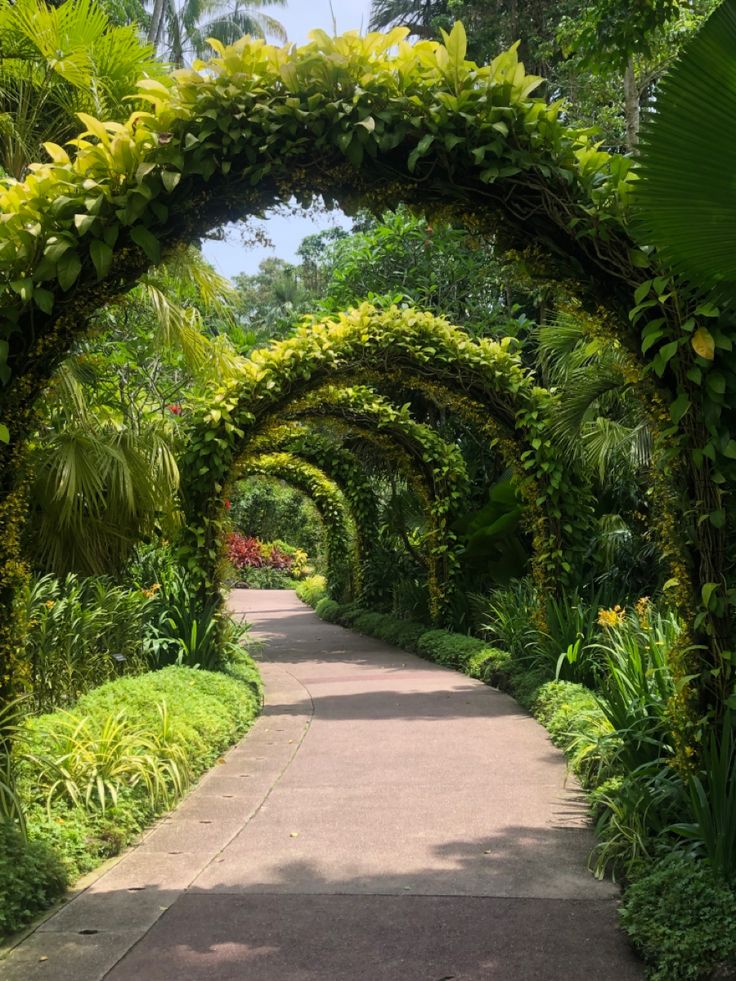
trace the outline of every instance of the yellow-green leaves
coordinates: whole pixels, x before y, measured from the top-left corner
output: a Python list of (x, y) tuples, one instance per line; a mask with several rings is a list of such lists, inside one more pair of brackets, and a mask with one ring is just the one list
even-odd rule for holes
[(715, 342), (713, 337), (709, 330), (703, 326), (699, 326), (691, 338), (692, 347), (696, 354), (705, 359), (711, 361), (714, 359), (715, 351)]

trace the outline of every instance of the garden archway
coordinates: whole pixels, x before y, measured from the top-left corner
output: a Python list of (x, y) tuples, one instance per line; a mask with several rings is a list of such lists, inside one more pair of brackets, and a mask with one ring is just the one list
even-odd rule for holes
[(407, 408), (397, 408), (365, 387), (338, 388), (329, 382), (390, 366), (395, 373), (405, 365), (410, 372), (436, 373), (445, 388), (453, 381), (462, 399), (466, 390), (491, 416), (503, 405), (503, 421), (514, 420), (517, 454), (526, 464), (535, 494), (534, 503), (547, 534), (535, 536), (537, 566), (558, 582), (565, 576), (566, 542), (575, 525), (573, 515), (581, 506), (552, 451), (544, 401), (506, 344), (473, 340), (462, 331), (429, 314), (395, 308), (380, 310), (365, 304), (332, 320), (306, 325), (291, 338), (253, 353), (240, 382), (219, 393), (190, 432), (183, 463), (188, 536), (187, 558), (190, 569), (198, 571), (209, 588), (217, 590), (216, 569), (223, 518), (223, 491), (233, 467), (269, 425), (286, 422), (292, 412), (319, 415), (327, 405), (353, 423), (373, 427), (416, 449), (417, 469), (431, 472), (435, 493), (431, 506), (434, 513), (436, 538), (431, 549), (445, 566), (435, 592), (450, 581), (453, 568), (452, 535), (447, 517), (462, 504), (466, 469), (461, 454), (428, 427), (411, 419)]
[[(0, 444), (0, 605), (4, 611), (0, 647), (14, 658), (13, 591), (25, 574), (19, 544), (24, 514), (24, 487), (18, 483), (24, 443), (34, 425), (33, 406), (49, 377), (94, 310), (135, 283), (140, 273), (177, 241), (194, 238), (208, 228), (293, 198), (305, 205), (316, 192), (350, 209), (358, 203), (378, 209), (403, 201), (453, 215), (474, 226), (501, 227), (517, 242), (536, 242), (564, 258), (572, 277), (617, 312), (609, 327), (633, 352), (639, 349), (639, 331), (620, 315), (629, 307), (632, 288), (646, 281), (652, 258), (633, 243), (625, 230), (622, 205), (629, 191), (629, 161), (593, 148), (558, 122), (558, 108), (530, 96), (539, 80), (526, 76), (513, 49), (482, 69), (465, 61), (464, 33), (458, 25), (443, 44), (406, 45), (403, 33), (331, 39), (321, 34), (303, 49), (276, 49), (249, 39), (221, 51), (205, 73), (181, 71), (170, 86), (148, 80), (141, 85), (141, 96), (151, 103), (150, 113), (137, 113), (124, 125), (103, 124), (86, 116), (74, 161), (59, 147), (48, 147), (52, 163), (34, 167), (26, 181), (0, 189), (0, 204), (5, 220), (0, 227), (0, 374), (6, 383), (0, 397), (0, 423), (12, 425), (10, 445)], [(720, 515), (721, 490), (708, 484), (700, 510)], [(664, 360), (661, 375), (668, 396), (682, 387)], [(717, 553), (704, 539), (700, 564), (714, 577), (705, 558)], [(718, 466), (723, 466), (723, 449), (714, 449)], [(695, 387), (690, 402), (703, 398)]]

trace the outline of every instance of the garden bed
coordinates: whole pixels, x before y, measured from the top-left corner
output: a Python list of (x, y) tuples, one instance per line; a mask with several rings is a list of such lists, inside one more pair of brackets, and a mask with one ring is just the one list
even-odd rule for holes
[(254, 660), (242, 652), (223, 673), (176, 666), (107, 683), (83, 696), (70, 711), (59, 711), (25, 720), (19, 735), (21, 761), (17, 792), (25, 815), (28, 842), (7, 822), (0, 822), (0, 938), (13, 933), (61, 896), (69, 883), (121, 851), (161, 814), (169, 811), (216, 759), (249, 729), (262, 705), (262, 685)]

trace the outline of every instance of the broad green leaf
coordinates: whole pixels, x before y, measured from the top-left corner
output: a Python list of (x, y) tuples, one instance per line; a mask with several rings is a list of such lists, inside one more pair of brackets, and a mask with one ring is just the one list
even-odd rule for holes
[(159, 264), (161, 255), (159, 242), (155, 235), (142, 225), (138, 225), (131, 228), (130, 234), (132, 239), (144, 252), (150, 261), (154, 264)]
[(75, 251), (69, 250), (63, 254), (57, 265), (57, 273), (59, 284), (64, 291), (68, 291), (77, 279), (81, 270), (81, 260)]
[(113, 250), (107, 243), (98, 239), (94, 239), (90, 246), (90, 255), (95, 268), (96, 273), (99, 280), (103, 279), (109, 272), (113, 256)]

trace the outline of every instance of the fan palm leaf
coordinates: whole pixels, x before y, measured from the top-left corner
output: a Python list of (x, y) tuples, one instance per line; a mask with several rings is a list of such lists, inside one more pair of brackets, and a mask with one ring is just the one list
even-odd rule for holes
[(123, 98), (135, 91), (135, 84), (142, 75), (163, 75), (164, 67), (155, 63), (153, 47), (140, 44), (135, 26), (113, 27), (100, 5), (93, 0), (72, 0), (57, 7), (48, 5), (41, 0), (18, 0), (0, 5), (0, 166), (13, 176), (20, 178), (27, 163), (40, 157), (42, 144), (48, 141), (61, 144), (79, 132), (80, 125), (75, 113), (82, 111), (109, 118), (126, 118), (130, 110)]
[(736, 143), (732, 136), (736, 115), (736, 0), (724, 0), (688, 46), (658, 90), (656, 104), (642, 127), (641, 161), (633, 197), (635, 212), (645, 240), (655, 245), (666, 260), (698, 289), (715, 289), (725, 301), (736, 303)]

